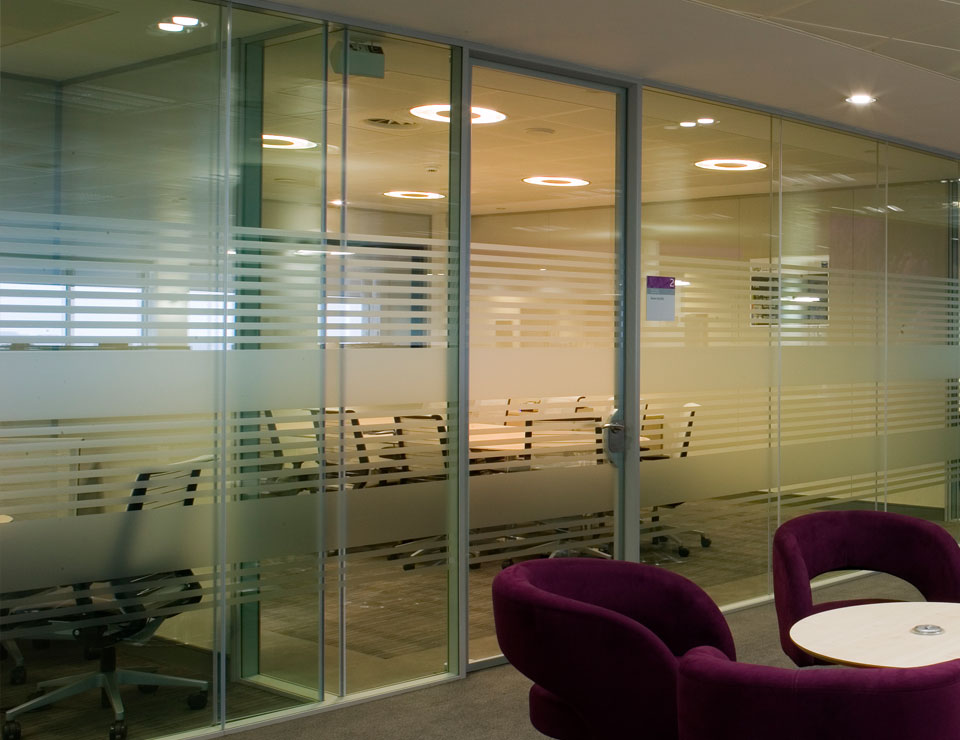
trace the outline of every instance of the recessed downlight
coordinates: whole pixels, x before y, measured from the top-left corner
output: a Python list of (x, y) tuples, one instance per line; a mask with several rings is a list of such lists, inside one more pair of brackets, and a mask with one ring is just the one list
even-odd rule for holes
[(696, 127), (697, 123), (696, 121), (681, 121), (680, 123), (679, 121), (679, 126), (686, 128)]
[(193, 27), (197, 26), (201, 23), (198, 18), (187, 16), (173, 16), (171, 19), (172, 23), (186, 27)]
[(344, 205), (344, 201), (341, 199), (335, 199), (330, 201), (329, 200), (329, 205), (339, 207)]
[(175, 33), (184, 31), (185, 27), (181, 24), (176, 23), (172, 22), (165, 21), (163, 22), (159, 22), (156, 24), (158, 29), (161, 31)]
[(588, 185), (589, 181), (578, 178), (559, 176), (534, 176), (523, 178), (523, 182), (530, 184), (557, 187), (575, 187)]
[(876, 101), (876, 98), (866, 93), (857, 93), (845, 98), (846, 102), (859, 106), (868, 105)]
[(383, 195), (394, 198), (425, 200), (441, 199), (445, 197), (444, 195), (438, 193), (418, 191), (412, 191), (399, 190), (395, 191), (384, 192)]
[(707, 159), (696, 162), (695, 166), (704, 169), (722, 171), (736, 171), (759, 170), (767, 167), (766, 164), (755, 160), (727, 158), (719, 158), (715, 159)]
[[(419, 106), (410, 109), (410, 114), (423, 119), (448, 123), (450, 119), (451, 106), (443, 104), (433, 104), (429, 105)], [(471, 108), (472, 118), (471, 124), (483, 124), (500, 122), (508, 117), (504, 114), (495, 110), (475, 106)]]
[(704, 117), (702, 118), (698, 118), (696, 122), (702, 125), (709, 125), (715, 123), (715, 119), (708, 117)]
[(319, 145), (315, 142), (301, 138), (282, 135), (266, 134), (262, 134), (262, 148), (299, 150), (300, 149), (312, 149)]

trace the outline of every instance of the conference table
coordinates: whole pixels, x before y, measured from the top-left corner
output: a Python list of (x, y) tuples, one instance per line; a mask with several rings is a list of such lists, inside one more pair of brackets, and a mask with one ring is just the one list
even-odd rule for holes
[(790, 631), (790, 638), (798, 647), (813, 656), (832, 663), (860, 667), (894, 667), (903, 668), (924, 666), (960, 658), (960, 603), (922, 602), (886, 602), (851, 606), (828, 610), (811, 615), (795, 623)]

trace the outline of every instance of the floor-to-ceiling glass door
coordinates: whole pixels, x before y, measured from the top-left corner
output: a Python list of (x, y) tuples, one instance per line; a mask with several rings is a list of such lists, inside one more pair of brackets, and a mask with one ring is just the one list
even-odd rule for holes
[(619, 470), (604, 455), (603, 428), (618, 405), (621, 325), (622, 168), (618, 166), (619, 124), (624, 108), (624, 91), (484, 64), (472, 67), (469, 424), (469, 652), (472, 662), (498, 654), (490, 602), (490, 583), (501, 568), (520, 559), (575, 555), (607, 558), (613, 554)]

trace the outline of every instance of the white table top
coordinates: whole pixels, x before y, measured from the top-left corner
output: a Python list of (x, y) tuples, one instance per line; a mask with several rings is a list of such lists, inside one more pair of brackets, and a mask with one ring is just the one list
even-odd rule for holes
[[(934, 664), (960, 658), (960, 603), (926, 602), (889, 602), (838, 608), (814, 614), (797, 622), (790, 630), (790, 639), (804, 651), (829, 662), (862, 667), (915, 667)], [(934, 635), (920, 635), (911, 631), (916, 625), (932, 625), (942, 627), (943, 633)]]

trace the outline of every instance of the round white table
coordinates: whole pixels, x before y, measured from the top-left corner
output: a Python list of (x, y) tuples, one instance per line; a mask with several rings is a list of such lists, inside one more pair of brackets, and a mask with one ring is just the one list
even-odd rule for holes
[(838, 608), (814, 614), (795, 623), (790, 631), (790, 639), (805, 652), (829, 662), (860, 667), (915, 667), (934, 664), (960, 658), (960, 603), (928, 602), (888, 602)]

